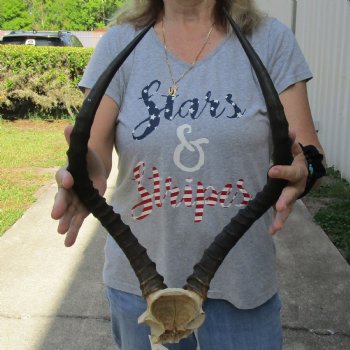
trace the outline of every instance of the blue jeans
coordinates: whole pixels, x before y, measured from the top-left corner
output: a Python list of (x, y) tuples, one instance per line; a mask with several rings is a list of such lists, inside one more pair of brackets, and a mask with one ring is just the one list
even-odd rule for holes
[[(206, 317), (205, 321), (198, 331), (198, 335), (192, 335), (176, 344), (164, 344), (168, 350), (196, 350), (198, 341), (201, 350), (282, 350), (282, 330), (280, 318), (281, 305), (278, 293), (264, 304), (254, 309), (246, 310), (240, 310), (227, 301), (218, 299), (207, 299), (203, 306)], [(107, 287), (107, 294), (110, 306), (113, 336), (115, 341), (121, 350), (150, 350), (151, 348), (148, 336), (150, 334), (149, 327), (143, 324), (139, 325), (136, 320), (146, 309), (146, 303), (144, 299), (138, 296), (113, 289)]]

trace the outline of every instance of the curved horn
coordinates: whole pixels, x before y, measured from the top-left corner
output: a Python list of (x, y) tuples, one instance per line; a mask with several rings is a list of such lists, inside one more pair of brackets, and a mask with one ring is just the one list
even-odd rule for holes
[[(199, 263), (194, 266), (193, 274), (188, 277), (187, 282), (184, 288), (195, 292), (205, 299), (208, 291), (210, 282), (226, 256), (238, 241), (254, 222), (259, 218), (276, 202), (288, 181), (268, 178), (267, 184), (245, 208), (240, 210), (236, 216), (232, 218), (229, 224), (225, 226), (221, 233), (216, 236), (214, 241), (204, 253)], [(273, 150), (273, 164), (290, 165), (293, 159), (291, 151), (291, 141), (288, 134), (288, 123), (281, 103), (278, 94), (266, 69), (253, 48), (241, 32), (238, 26), (225, 9), (224, 13), (232, 27), (243, 48), (246, 53), (258, 79), (266, 104), (272, 132)]]
[[(148, 256), (146, 250), (137, 240), (128, 226), (123, 223), (119, 214), (115, 214), (112, 209), (94, 188), (88, 174), (86, 160), (87, 146), (94, 117), (101, 100), (111, 80), (119, 68), (149, 29), (153, 26), (153, 22), (141, 32), (110, 64), (98, 80), (86, 98), (78, 115), (72, 132), (70, 146), (67, 153), (69, 162), (68, 170), (72, 173), (74, 180), (74, 190), (85, 205), (102, 224), (120, 246), (126, 255), (139, 280), (143, 296), (146, 297), (156, 291), (166, 288), (163, 277), (159, 275), (154, 264)], [(210, 282), (215, 273), (230, 250), (255, 221), (263, 215), (277, 200), (287, 182), (269, 178), (262, 191), (257, 194), (254, 200), (249, 203), (247, 207), (241, 210), (237, 214), (216, 238), (205, 252), (200, 262), (195, 265), (193, 274), (187, 278), (187, 283), (184, 288), (195, 292), (204, 298), (206, 297)], [(291, 141), (288, 135), (288, 123), (285, 117), (281, 102), (266, 69), (250, 44), (244, 37), (231, 17), (224, 11), (251, 63), (256, 74), (263, 93), (267, 108), (271, 126), (274, 153), (273, 158), (274, 164), (291, 164), (293, 158), (291, 152)]]
[(96, 111), (107, 88), (114, 75), (142, 38), (153, 25), (152, 23), (136, 36), (126, 47), (109, 65), (99, 78), (85, 99), (78, 115), (71, 135), (70, 146), (67, 152), (69, 165), (68, 170), (72, 175), (74, 179), (74, 190), (83, 203), (108, 231), (124, 252), (127, 257), (139, 280), (143, 296), (145, 297), (154, 292), (166, 288), (166, 286), (163, 282), (164, 278), (157, 272), (155, 263), (151, 261), (147, 254), (146, 250), (132, 233), (129, 227), (122, 222), (120, 215), (113, 212), (113, 208), (107, 204), (105, 199), (99, 195), (98, 191), (93, 186), (88, 174), (86, 158), (88, 147), (87, 147), (91, 129)]

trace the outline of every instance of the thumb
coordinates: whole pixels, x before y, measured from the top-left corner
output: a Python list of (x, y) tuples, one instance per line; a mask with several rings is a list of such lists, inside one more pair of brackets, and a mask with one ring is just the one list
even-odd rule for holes
[(68, 143), (69, 146), (70, 142), (70, 136), (72, 132), (73, 128), (73, 125), (70, 125), (66, 127), (64, 131), (65, 138), (67, 143)]

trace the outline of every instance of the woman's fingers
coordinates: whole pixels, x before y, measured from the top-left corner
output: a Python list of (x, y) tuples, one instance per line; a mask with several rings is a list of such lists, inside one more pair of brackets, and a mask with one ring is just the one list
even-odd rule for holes
[(55, 177), (58, 188), (62, 188), (67, 189), (67, 190), (72, 188), (74, 183), (74, 180), (72, 176), (69, 171), (67, 171), (66, 167), (61, 167), (56, 173)]
[(275, 234), (275, 233), (283, 228), (284, 224), (289, 216), (293, 209), (294, 204), (297, 198), (298, 191), (292, 186), (286, 186), (283, 190), (278, 200), (275, 205), (275, 215), (269, 231), (271, 234)]
[(303, 191), (304, 185), (304, 180), (297, 175), (292, 172), (288, 172), (281, 173), (281, 177), (277, 175), (277, 178), (282, 178), (290, 181), (289, 183), (283, 190), (275, 205), (275, 216), (272, 224), (269, 231), (271, 234), (275, 234), (275, 233), (283, 228), (285, 222), (292, 211), (295, 202)]
[(74, 126), (70, 125), (66, 127), (65, 127), (64, 131), (64, 135), (67, 143), (69, 146), (70, 142), (70, 136), (73, 129), (73, 127)]
[(305, 187), (308, 174), (305, 158), (302, 150), (299, 144), (295, 142), (295, 134), (291, 131), (289, 135), (293, 143), (292, 146), (292, 153), (294, 158), (292, 164), (287, 166), (279, 165), (271, 167), (268, 173), (269, 177), (279, 179), (283, 179), (288, 181), (288, 185), (283, 190), (278, 200), (275, 205), (275, 216), (269, 230), (272, 235), (283, 228), (284, 224), (292, 211), (295, 202), (303, 192)]
[(68, 191), (62, 188), (58, 188), (58, 190), (56, 194), (54, 199), (54, 203), (51, 212), (51, 217), (55, 220), (59, 220), (64, 214), (65, 213), (70, 202), (70, 197)]
[(68, 247), (72, 246), (75, 242), (78, 235), (80, 229), (87, 215), (87, 213), (81, 212), (73, 216), (71, 221), (70, 222), (69, 228), (66, 234), (65, 242), (64, 243), (66, 247)]
[(72, 201), (72, 194), (70, 190), (73, 186), (74, 182), (73, 178), (69, 172), (64, 168), (60, 168), (56, 174), (56, 179), (58, 190), (55, 196), (53, 207), (51, 213), (51, 217), (56, 220), (60, 219), (64, 214)]
[[(56, 172), (56, 179), (58, 190), (55, 196), (53, 207), (51, 213), (52, 218), (59, 221), (57, 229), (57, 232), (61, 234), (66, 234), (65, 241), (65, 246), (70, 247), (75, 243), (79, 230), (84, 220), (88, 214), (88, 212), (79, 200), (72, 190), (74, 182), (72, 175), (63, 167)], [(68, 129), (68, 142), (70, 133)]]
[[(81, 203), (72, 189), (75, 181), (69, 171), (67, 171), (66, 167), (61, 167), (57, 172), (55, 176), (58, 188), (58, 190), (55, 196), (54, 202), (51, 213), (52, 218), (59, 221), (57, 229), (57, 232), (63, 235), (66, 235), (65, 240), (65, 246), (70, 247), (75, 243), (78, 234), (84, 220), (89, 214), (86, 208)], [(64, 131), (65, 138), (68, 144), (70, 143), (70, 137), (73, 127), (74, 126), (67, 126)]]
[(77, 237), (80, 228), (84, 220), (88, 215), (89, 213), (85, 207), (81, 204), (76, 196), (71, 193), (70, 195), (67, 190), (61, 190), (67, 193), (72, 197), (68, 201), (62, 200), (55, 201), (54, 207), (52, 211), (52, 217), (57, 220), (59, 220), (57, 231), (59, 234), (66, 235), (65, 241), (65, 245), (69, 247), (73, 245)]
[(271, 225), (270, 224), (269, 233), (273, 235), (283, 228), (284, 225), (289, 216), (293, 209), (293, 204), (290, 205), (286, 207), (287, 208), (281, 211), (276, 211), (275, 214), (274, 218)]
[(70, 203), (66, 208), (63, 215), (60, 217), (57, 232), (61, 234), (66, 234), (65, 243), (66, 246), (69, 247), (73, 245), (75, 241), (78, 234), (80, 228), (84, 220), (88, 216), (88, 212), (82, 204), (81, 204), (76, 196), (74, 196)]
[(305, 160), (303, 155), (301, 156), (296, 156), (292, 164), (284, 166), (282, 165), (277, 165), (270, 168), (268, 174), (271, 178), (275, 178), (284, 179), (292, 183), (297, 183), (295, 182), (301, 181), (307, 177), (307, 169)]
[(73, 218), (76, 214), (77, 212), (77, 208), (75, 204), (73, 203), (73, 199), (66, 207), (64, 211), (64, 213), (59, 219), (58, 230), (57, 228), (58, 233), (63, 234), (65, 234), (69, 229), (70, 224)]

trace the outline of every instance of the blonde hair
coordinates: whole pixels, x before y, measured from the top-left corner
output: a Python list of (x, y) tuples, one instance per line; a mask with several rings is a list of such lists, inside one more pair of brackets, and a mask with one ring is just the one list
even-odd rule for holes
[[(253, 0), (216, 0), (215, 11), (215, 15), (216, 23), (218, 23), (224, 27), (229, 28), (227, 21), (223, 14), (222, 9), (225, 8), (232, 16), (245, 34), (251, 33), (260, 23), (263, 17), (262, 13), (257, 8)], [(130, 23), (137, 28), (141, 28), (146, 26), (159, 17), (163, 11), (163, 0), (129, 0), (121, 9), (117, 11), (110, 21), (109, 26), (126, 23)]]

